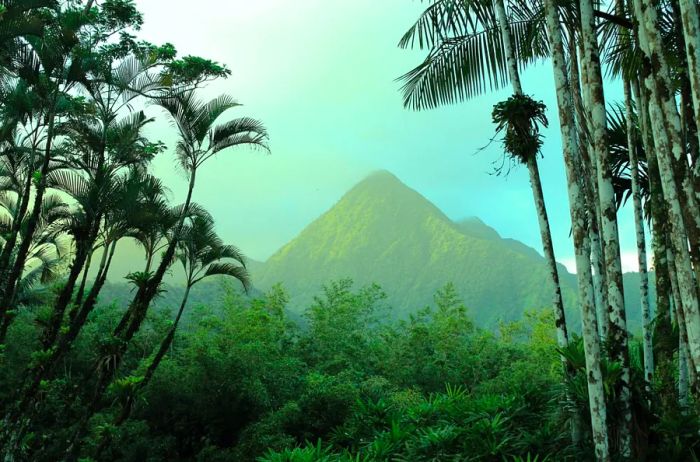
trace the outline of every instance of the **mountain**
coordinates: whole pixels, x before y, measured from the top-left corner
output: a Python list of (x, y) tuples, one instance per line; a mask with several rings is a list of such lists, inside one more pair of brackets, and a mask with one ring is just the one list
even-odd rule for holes
[[(434, 292), (450, 281), (454, 284), (474, 318), (482, 325), (493, 327), (498, 321), (519, 319), (525, 309), (551, 307), (551, 291), (544, 259), (536, 250), (514, 239), (502, 238), (496, 230), (474, 217), (453, 222), (433, 204), (388, 172), (382, 171), (370, 176), (350, 190), (337, 204), (311, 224), (296, 238), (282, 248), (266, 262), (248, 260), (248, 266), (253, 278), (253, 297), (279, 281), (289, 290), (291, 297), (289, 309), (295, 319), (301, 314), (326, 283), (343, 278), (352, 278), (359, 286), (376, 282), (385, 289), (395, 317), (403, 317), (431, 303)], [(103, 291), (100, 301), (126, 306), (133, 296), (133, 287), (123, 281), (123, 276), (143, 264), (140, 249), (128, 241), (124, 246), (128, 257), (111, 272), (112, 278)], [(627, 273), (624, 277), (629, 326), (634, 333), (640, 330), (639, 274)], [(576, 305), (576, 277), (559, 264), (559, 271), (570, 327), (577, 330), (579, 317)], [(196, 285), (190, 296), (190, 306), (216, 304), (226, 292), (220, 281), (208, 280)], [(179, 275), (174, 273), (166, 281), (165, 290), (155, 303), (158, 308), (174, 310), (179, 305), (183, 290)], [(651, 300), (654, 296), (653, 277), (650, 277)]]
[[(431, 303), (434, 292), (448, 282), (453, 282), (476, 321), (484, 325), (492, 325), (499, 320), (519, 319), (525, 309), (551, 306), (551, 290), (543, 257), (534, 250), (517, 241), (501, 238), (496, 231), (474, 218), (455, 223), (433, 204), (390, 173), (382, 171), (371, 175), (353, 188), (333, 207), (302, 231), (300, 235), (282, 248), (267, 261), (253, 269), (253, 281), (257, 288), (264, 290), (281, 281), (292, 296), (291, 309), (298, 312), (303, 310), (319, 292), (323, 284), (335, 279), (352, 278), (359, 286), (376, 282), (384, 288), (396, 316), (403, 316)], [(573, 301), (575, 294), (575, 278), (561, 266), (565, 300)]]

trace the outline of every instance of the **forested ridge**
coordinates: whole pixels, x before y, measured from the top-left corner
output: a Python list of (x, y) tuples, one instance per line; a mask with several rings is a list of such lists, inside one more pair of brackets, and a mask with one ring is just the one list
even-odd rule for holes
[[(462, 102), (495, 89), (510, 88), (513, 96), (493, 106), (491, 118), (502, 153), (497, 174), (524, 167), (529, 175), (545, 264), (520, 268), (538, 291), (548, 291), (552, 305), (484, 329), (474, 322), (488, 306), (472, 311), (450, 280), (468, 281), (489, 268), (470, 268), (457, 258), (467, 235), (426, 200), (412, 217), (391, 206), (375, 217), (361, 211), (379, 200), (361, 195), (351, 217), (329, 215), (316, 228), (337, 232), (384, 220), (415, 231), (441, 229), (430, 254), (409, 239), (401, 251), (414, 254), (415, 273), (426, 271), (437, 252), (450, 263), (437, 274), (446, 283), (410, 315), (373, 281), (330, 280), (302, 305), (292, 304), (282, 282), (256, 291), (243, 251), (216, 234), (213, 216), (197, 202), (198, 175), (215, 155), (263, 155), (271, 151), (265, 123), (247, 116), (233, 95), (204, 98), (202, 89), (232, 73), (224, 64), (137, 38), (144, 19), (133, 0), (0, 0), (0, 443), (3, 461), (176, 460), (222, 461), (695, 460), (700, 438), (700, 130), (700, 17), (694, 0), (573, 1), (431, 0), (398, 45), (426, 51), (426, 59), (399, 79), (406, 108), (420, 111)], [(567, 295), (555, 253), (538, 164), (551, 112), (535, 95), (545, 91), (555, 93), (577, 274), (575, 300)], [(638, 307), (625, 298), (618, 218), (622, 206), (633, 208), (639, 264)], [(132, 287), (126, 301), (104, 302), (108, 276), (121, 241), (137, 242), (143, 254), (142, 266), (125, 277)], [(175, 199), (152, 172), (156, 156), (171, 156), (187, 178), (187, 189)], [(555, 88), (523, 88), (519, 73), (537, 61), (552, 67)], [(372, 255), (364, 258), (391, 273), (379, 256), (396, 251), (378, 229), (361, 237)], [(329, 257), (347, 250), (340, 242), (319, 238), (296, 253)], [(206, 283), (223, 284), (221, 294), (200, 305), (189, 298)], [(150, 139), (145, 133), (157, 119), (172, 124), (168, 140)], [(173, 301), (164, 277), (180, 267), (182, 294)], [(638, 309), (642, 332), (631, 334), (626, 312)], [(514, 251), (510, 242), (510, 263), (525, 262), (529, 252)], [(622, 87), (622, 101), (606, 100), (613, 86)], [(509, 268), (503, 283), (516, 285), (517, 268)], [(295, 253), (294, 241), (277, 256)], [(482, 250), (497, 245), (481, 238)], [(155, 302), (168, 297), (167, 310)], [(579, 313), (580, 329), (570, 318)]]

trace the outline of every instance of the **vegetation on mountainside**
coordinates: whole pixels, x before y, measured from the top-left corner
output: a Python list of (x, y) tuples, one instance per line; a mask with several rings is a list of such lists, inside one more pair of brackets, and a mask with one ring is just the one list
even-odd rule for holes
[[(547, 271), (543, 258), (524, 246), (520, 248), (498, 237), (497, 233), (482, 223), (474, 223), (470, 226), (456, 224), (425, 198), (388, 172), (377, 172), (355, 186), (333, 207), (305, 229), (294, 239), (253, 272), (256, 287), (264, 290), (281, 281), (288, 289), (295, 306), (305, 306), (328, 278), (351, 278), (361, 284), (379, 283), (386, 288), (390, 303), (397, 308), (397, 316), (405, 316), (429, 304), (433, 293), (447, 281), (454, 282), (460, 295), (473, 310), (473, 315), (479, 324), (493, 326), (501, 319), (512, 320), (519, 318), (525, 309), (551, 305), (551, 291), (546, 282)], [(569, 276), (565, 288), (565, 297), (571, 301), (574, 295), (574, 279)], [(488, 232), (494, 233), (493, 238), (486, 236)]]

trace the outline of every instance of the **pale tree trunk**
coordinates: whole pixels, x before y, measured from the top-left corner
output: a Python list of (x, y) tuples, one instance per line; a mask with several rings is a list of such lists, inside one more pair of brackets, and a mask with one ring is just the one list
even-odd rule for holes
[[(684, 33), (688, 74), (691, 86), (695, 120), (700, 122), (700, 21), (698, 17), (698, 12), (697, 5), (695, 0), (678, 0), (681, 12), (681, 21)], [(700, 135), (700, 130), (697, 134)]]
[(587, 65), (589, 74), (590, 107), (593, 143), (596, 155), (598, 186), (602, 224), (602, 235), (605, 247), (605, 267), (607, 275), (607, 285), (609, 304), (609, 313), (613, 330), (609, 338), (613, 356), (620, 364), (622, 368), (619, 386), (619, 392), (623, 425), (619, 430), (620, 438), (620, 453), (623, 458), (628, 458), (631, 454), (631, 437), (632, 417), (628, 339), (625, 309), (615, 197), (612, 181), (611, 163), (607, 143), (607, 117), (604, 97), (602, 73), (601, 69), (592, 0), (580, 0), (580, 8), (582, 39), (585, 53), (582, 59)]
[[(673, 246), (680, 296), (684, 314), (691, 360), (697, 374), (700, 363), (700, 309), (694, 276), (688, 246), (688, 240), (683, 218), (683, 213), (674, 176), (672, 144), (668, 134), (680, 129), (679, 122), (677, 127), (671, 126), (667, 133), (664, 119), (662, 95), (659, 95), (659, 86), (652, 75), (645, 79), (645, 84), (652, 96), (648, 107), (657, 156), (664, 196), (669, 205), (668, 210), (671, 227), (670, 235)], [(648, 60), (668, 76), (668, 68), (658, 46), (660, 42), (656, 28), (656, 11), (646, 5), (640, 0), (634, 0), (635, 15), (643, 22), (638, 29), (639, 43)]]
[(585, 185), (589, 214), (589, 233), (591, 244), (591, 259), (593, 268), (595, 272), (593, 278), (596, 309), (599, 334), (603, 340), (608, 337), (610, 330), (610, 319), (607, 313), (608, 302), (607, 285), (607, 279), (604, 266), (605, 254), (602, 242), (600, 238), (598, 189), (596, 181), (591, 181), (590, 178), (597, 178), (597, 170), (594, 162), (595, 154), (589, 143), (590, 134), (589, 123), (585, 108), (588, 95), (582, 93), (587, 90), (588, 84), (583, 84), (583, 90), (580, 82), (585, 82), (588, 75), (585, 64), (581, 62), (583, 74), (581, 79), (578, 70), (578, 55), (575, 38), (575, 30), (569, 30), (569, 49), (571, 60), (569, 67), (574, 108), (578, 121), (577, 127), (579, 131), (579, 151), (582, 159), (581, 166), (583, 173), (582, 181)]
[(635, 129), (633, 121), (633, 108), (630, 82), (625, 80), (624, 85), (625, 107), (627, 115), (626, 120), (627, 137), (630, 166), (630, 174), (632, 186), (632, 194), (636, 235), (638, 263), (639, 268), (643, 342), (643, 351), (645, 378), (647, 383), (651, 383), (654, 371), (654, 363), (652, 337), (653, 328), (649, 300), (646, 241), (639, 174), (639, 161), (637, 153), (637, 146), (639, 141), (635, 135)]
[(677, 275), (675, 267), (675, 261), (672, 253), (669, 248), (668, 253), (668, 268), (673, 296), (673, 310), (670, 312), (675, 313), (679, 332), (679, 336), (682, 342), (679, 342), (679, 362), (682, 355), (686, 367), (689, 368), (686, 372), (689, 376), (689, 384), (694, 388), (697, 382), (697, 375), (693, 366), (692, 368), (693, 361), (690, 355), (687, 330), (685, 326), (685, 317), (680, 296)]
[[(532, 192), (537, 213), (543, 250), (549, 273), (553, 291), (552, 301), (557, 339), (557, 343), (560, 349), (568, 347), (568, 336), (566, 318), (563, 302), (557, 264), (552, 242), (550, 227), (536, 156), (527, 160), (527, 166), (530, 178)], [(509, 25), (503, 0), (496, 0), (494, 3), (509, 74), (514, 94), (523, 96), (523, 91)], [(571, 423), (572, 439), (575, 443), (579, 442), (581, 433), (579, 415), (573, 415)], [(569, 372), (566, 359), (561, 355), (560, 357), (565, 376)], [(567, 395), (567, 401), (571, 402), (571, 397)]]
[(670, 277), (667, 259), (669, 255), (667, 241), (668, 216), (666, 212), (668, 205), (664, 198), (652, 132), (647, 109), (649, 103), (645, 92), (640, 89), (637, 81), (632, 88), (634, 96), (638, 104), (638, 113), (643, 145), (647, 159), (647, 167), (651, 205), (652, 225), (651, 229), (652, 239), (652, 247), (654, 259), (656, 290), (656, 310), (657, 316), (671, 313), (670, 306)]
[[(651, 104), (658, 106), (661, 130), (654, 129), (654, 138), (661, 136), (665, 138), (669, 153), (673, 160), (669, 165), (682, 168), (673, 174), (680, 186), (677, 190), (677, 194), (681, 203), (687, 228), (696, 231), (700, 230), (700, 210), (694, 184), (690, 176), (686, 153), (686, 145), (683, 139), (681, 121), (673, 88), (674, 88), (669, 67), (664, 54), (665, 47), (657, 27), (658, 17), (657, 12), (653, 4), (639, 0), (634, 0), (635, 15), (640, 22), (638, 34), (640, 47), (649, 61), (652, 73), (645, 83), (652, 92)], [(696, 249), (700, 244), (697, 231), (691, 234), (686, 233), (691, 245)]]
[[(528, 160), (527, 165), (535, 204), (538, 217), (541, 238), (553, 288), (553, 306), (557, 331), (558, 347), (565, 348), (568, 344), (568, 337), (565, 314), (562, 298), (557, 266), (552, 241), (550, 227), (536, 157)], [(514, 50), (512, 44), (512, 40), (503, 0), (496, 0), (494, 3), (498, 20), (510, 78), (514, 94), (523, 96), (523, 91)]]
[[(663, 143), (656, 143), (658, 155), (656, 159), (658, 163), (664, 195), (668, 205), (667, 211), (671, 227), (670, 234), (675, 264), (669, 260), (669, 272), (674, 272), (678, 290), (677, 300), (683, 311), (683, 323), (687, 331), (691, 360), (694, 365), (696, 374), (698, 373), (697, 365), (700, 360), (700, 313), (695, 281), (688, 246), (687, 236), (685, 231), (680, 203), (672, 174), (672, 167), (668, 162), (668, 158), (664, 156), (664, 148)], [(655, 132), (663, 129), (661, 111), (652, 103), (649, 108), (651, 122)], [(670, 277), (673, 285), (675, 277)]]
[(567, 178), (567, 185), (573, 231), (580, 303), (582, 318), (582, 333), (584, 342), (591, 425), (596, 458), (601, 461), (610, 461), (608, 440), (606, 406), (600, 365), (601, 355), (594, 301), (590, 256), (590, 245), (586, 223), (587, 219), (581, 187), (578, 181), (575, 158), (579, 155), (571, 92), (568, 82), (562, 35), (557, 8), (554, 0), (544, 0), (547, 30), (550, 39), (553, 69)]

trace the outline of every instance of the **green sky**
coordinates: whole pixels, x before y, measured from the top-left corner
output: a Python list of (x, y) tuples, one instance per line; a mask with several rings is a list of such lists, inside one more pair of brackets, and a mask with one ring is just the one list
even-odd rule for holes
[[(214, 84), (204, 92), (212, 96), (227, 91), (246, 105), (237, 114), (261, 118), (270, 130), (272, 155), (243, 151), (225, 153), (202, 168), (195, 198), (212, 212), (224, 239), (238, 245), (252, 258), (264, 260), (338, 200), (354, 184), (376, 169), (387, 169), (431, 200), (454, 219), (477, 215), (507, 237), (516, 238), (540, 250), (538, 229), (526, 172), (516, 171), (506, 178), (490, 175), (492, 161), (499, 157), (498, 143), (477, 154), (477, 150), (488, 143), (494, 129), (489, 118), (493, 104), (507, 97), (507, 92), (496, 92), (457, 106), (421, 113), (403, 110), (397, 77), (421, 61), (423, 53), (397, 49), (397, 41), (425, 5), (415, 0), (202, 0), (136, 0), (147, 21), (140, 35), (151, 42), (173, 42), (181, 53), (200, 55), (226, 63), (233, 70), (232, 78)], [(542, 167), (545, 194), (550, 211), (558, 259), (570, 266), (573, 252), (568, 235), (570, 226), (550, 66), (546, 62), (524, 74), (525, 91), (546, 102), (553, 127), (548, 131)], [(184, 178), (176, 169), (172, 154), (156, 161), (155, 172), (165, 178), (176, 200), (183, 196)], [(627, 210), (620, 221), (626, 269), (633, 268), (634, 230)], [(154, 133), (172, 146), (174, 131), (162, 125)]]

